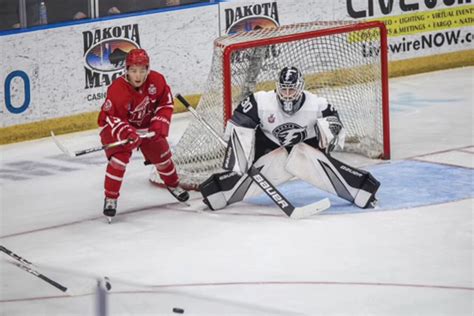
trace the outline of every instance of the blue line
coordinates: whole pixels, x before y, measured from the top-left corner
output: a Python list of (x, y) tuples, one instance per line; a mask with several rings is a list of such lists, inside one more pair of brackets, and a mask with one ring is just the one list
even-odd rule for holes
[(162, 8), (144, 11), (127, 13), (117, 15), (102, 17), (91, 19), (75, 20), (44, 25), (36, 26), (25, 28), (8, 30), (0, 31), (0, 36), (19, 34), (51, 29), (59, 28), (68, 26), (86, 24), (90, 23), (94, 23), (118, 19), (122, 19), (136, 16), (140, 16), (166, 12), (183, 10), (214, 5), (216, 5), (220, 2), (216, 1), (218, 2), (201, 3), (179, 6), (166, 8)]

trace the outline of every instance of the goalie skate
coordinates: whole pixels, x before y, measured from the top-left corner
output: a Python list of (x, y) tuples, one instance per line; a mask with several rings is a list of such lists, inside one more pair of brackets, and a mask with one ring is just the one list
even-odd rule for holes
[(104, 204), (103, 213), (107, 218), (109, 224), (111, 223), (112, 219), (116, 214), (117, 204), (117, 199), (107, 198), (107, 196), (104, 200)]

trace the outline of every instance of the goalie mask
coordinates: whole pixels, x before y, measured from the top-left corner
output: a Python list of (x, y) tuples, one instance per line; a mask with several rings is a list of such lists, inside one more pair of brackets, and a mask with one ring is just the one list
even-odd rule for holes
[(291, 115), (298, 111), (302, 106), (304, 83), (304, 79), (300, 71), (295, 67), (286, 67), (281, 70), (276, 86), (277, 99), (284, 112)]

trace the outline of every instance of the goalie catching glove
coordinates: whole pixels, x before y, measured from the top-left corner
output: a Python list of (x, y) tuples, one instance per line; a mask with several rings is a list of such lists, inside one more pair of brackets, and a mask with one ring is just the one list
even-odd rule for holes
[(327, 152), (331, 152), (338, 144), (341, 149), (344, 147), (345, 131), (341, 122), (338, 115), (332, 115), (330, 116), (324, 117), (317, 120), (315, 127), (316, 134), (319, 140), (319, 147), (322, 149), (326, 149)]

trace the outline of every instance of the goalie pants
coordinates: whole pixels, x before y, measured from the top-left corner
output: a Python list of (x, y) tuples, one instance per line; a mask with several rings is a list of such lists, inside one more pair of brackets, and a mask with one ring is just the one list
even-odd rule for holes
[[(285, 148), (280, 147), (260, 157), (254, 164), (267, 179), (274, 185), (278, 185), (295, 177), (305, 181), (325, 191), (336, 195), (362, 208), (367, 208), (374, 199), (380, 184), (369, 172), (349, 166), (327, 155), (320, 150), (304, 143), (299, 143), (292, 148), (289, 154)], [(252, 183), (252, 179), (247, 175), (240, 175), (234, 172), (215, 173), (200, 185), (200, 190), (206, 204), (212, 209), (220, 209), (251, 196), (261, 193), (260, 187)]]
[[(154, 164), (161, 178), (166, 186), (175, 187), (179, 185), (179, 179), (174, 164), (172, 160), (172, 156), (168, 142), (166, 138), (162, 137), (154, 140), (150, 139), (143, 139), (139, 148), (147, 162)], [(120, 194), (120, 190), (126, 169), (132, 155), (132, 151), (123, 146), (119, 146), (105, 151), (108, 161), (105, 174), (104, 189), (105, 196), (109, 198), (118, 198)], [(100, 134), (102, 144), (108, 144), (116, 141), (110, 133), (110, 129), (104, 128)]]

